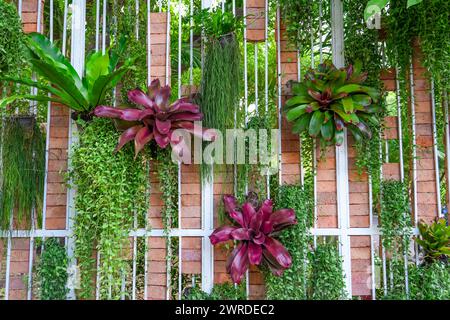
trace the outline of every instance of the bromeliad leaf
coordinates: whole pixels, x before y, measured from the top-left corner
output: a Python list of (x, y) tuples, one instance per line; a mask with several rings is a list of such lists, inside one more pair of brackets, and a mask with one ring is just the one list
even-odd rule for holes
[(318, 66), (316, 70), (309, 70), (306, 74), (303, 82), (295, 82), (291, 84), (294, 96), (287, 100), (285, 107), (287, 120), (294, 123), (292, 129), (293, 133), (297, 134), (307, 129), (310, 136), (320, 138), (326, 145), (334, 142), (338, 144), (343, 143), (343, 128), (352, 126), (350, 131), (356, 139), (371, 138), (371, 134), (368, 123), (375, 124), (379, 123), (378, 118), (381, 108), (377, 103), (380, 95), (376, 89), (363, 85), (368, 74), (361, 73), (361, 62), (356, 62), (354, 66), (350, 65), (345, 68), (338, 69), (329, 61)]

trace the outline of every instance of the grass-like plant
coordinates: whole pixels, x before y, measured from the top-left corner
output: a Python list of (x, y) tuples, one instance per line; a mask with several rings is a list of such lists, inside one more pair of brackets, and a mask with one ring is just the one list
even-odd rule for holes
[(7, 230), (10, 226), (11, 215), (14, 213), (19, 223), (23, 221), (30, 221), (32, 209), (39, 215), (42, 209), (42, 203), (44, 186), (45, 166), (45, 139), (37, 124), (33, 119), (31, 127), (25, 127), (19, 118), (15, 117), (5, 118), (2, 126), (3, 135), (0, 143), (2, 147), (2, 165), (0, 175), (2, 183), (0, 187), (0, 228)]

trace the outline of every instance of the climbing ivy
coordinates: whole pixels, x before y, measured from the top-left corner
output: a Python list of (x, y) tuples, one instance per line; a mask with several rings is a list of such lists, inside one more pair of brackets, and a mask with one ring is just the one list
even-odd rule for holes
[(211, 293), (209, 294), (201, 290), (199, 286), (188, 288), (185, 292), (183, 296), (183, 300), (246, 300), (246, 294), (245, 283), (241, 283), (240, 285), (236, 286), (228, 282), (214, 285)]

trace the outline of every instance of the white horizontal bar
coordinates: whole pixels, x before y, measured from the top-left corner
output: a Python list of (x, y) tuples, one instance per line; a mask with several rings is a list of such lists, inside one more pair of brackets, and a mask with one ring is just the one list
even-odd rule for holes
[[(38, 229), (33, 231), (27, 230), (0, 231), (0, 238), (7, 238), (11, 232), (11, 238), (42, 237), (47, 238), (54, 237), (58, 238), (71, 237), (73, 233), (68, 230), (48, 230)], [(168, 235), (172, 237), (208, 237), (214, 230), (190, 229), (172, 229)], [(147, 230), (143, 228), (130, 231), (129, 236), (132, 237), (136, 236), (137, 237), (165, 237), (166, 235), (164, 229), (159, 229)], [(348, 228), (346, 234), (350, 236), (360, 236), (381, 235), (380, 229), (373, 227), (371, 228)], [(309, 230), (313, 236), (340, 236), (343, 230), (336, 228), (313, 228)], [(412, 235), (418, 235), (418, 228), (412, 230)]]

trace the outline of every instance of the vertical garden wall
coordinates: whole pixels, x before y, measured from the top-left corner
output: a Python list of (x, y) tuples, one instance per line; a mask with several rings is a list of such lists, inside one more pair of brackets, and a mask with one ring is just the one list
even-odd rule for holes
[[(5, 299), (319, 299), (449, 299), (448, 230), (443, 219), (448, 202), (448, 75), (443, 67), (448, 61), (450, 27), (442, 12), (450, 12), (447, 2), (426, 0), (407, 9), (406, 0), (396, 0), (381, 11), (381, 30), (369, 26), (366, 8), (369, 1), (229, 0), (225, 1), (57, 0), (0, 0), (16, 25), (9, 40), (2, 36), (0, 45), (10, 50), (0, 56), (2, 125), (1, 169), (0, 296)], [(260, 231), (284, 245), (292, 262), (285, 266), (267, 253), (270, 244), (261, 244), (262, 265), (241, 269), (237, 257), (247, 260), (247, 236), (230, 236), (217, 246), (211, 234), (217, 227), (260, 229), (236, 218), (236, 212), (267, 210), (265, 199), (273, 199), (273, 211), (293, 209), (286, 230)], [(249, 160), (242, 164), (226, 153), (214, 163), (198, 163), (195, 143), (182, 154), (190, 163), (172, 161), (172, 150), (180, 151), (171, 134), (179, 126), (195, 134), (192, 122), (202, 119), (203, 127), (220, 130), (226, 143), (225, 129), (236, 129), (248, 144), (231, 148), (234, 156), (240, 153)], [(274, 153), (267, 164), (252, 160), (252, 153), (264, 137), (260, 132), (265, 130)], [(32, 118), (32, 134), (6, 139), (13, 119)], [(220, 156), (219, 138), (200, 131), (202, 148)], [(12, 172), (5, 165), (18, 144), (17, 158), (32, 160)], [(31, 188), (29, 198), (10, 185), (13, 178)], [(13, 44), (25, 52), (19, 63), (10, 52)], [(438, 23), (432, 24), (424, 13), (427, 7)], [(229, 198), (227, 194), (236, 198), (232, 210)], [(182, 105), (183, 112), (172, 111)]]

